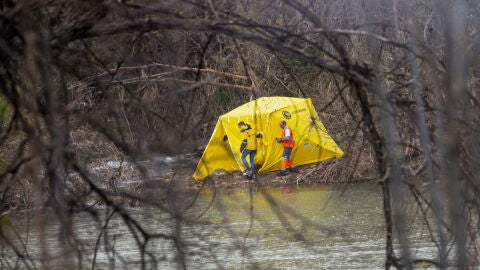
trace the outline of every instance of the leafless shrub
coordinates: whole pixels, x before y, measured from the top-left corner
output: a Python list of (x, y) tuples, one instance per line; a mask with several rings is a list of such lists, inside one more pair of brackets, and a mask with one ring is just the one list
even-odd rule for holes
[[(169, 214), (176, 229), (187, 219), (179, 206), (188, 201), (190, 194), (179, 190), (177, 184), (188, 182), (186, 167), (168, 167), (168, 174), (159, 169), (165, 162), (155, 161), (155, 155), (175, 156), (192, 152), (207, 141), (217, 116), (250, 99), (266, 95), (286, 95), (311, 97), (329, 130), (347, 153), (346, 158), (310, 167), (306, 174), (319, 181), (336, 178), (347, 181), (375, 179), (382, 184), (386, 234), (386, 267), (413, 268), (418, 261), (410, 254), (404, 198), (412, 195), (434, 220), (431, 225), (432, 241), (438, 248), (438, 261), (431, 262), (443, 269), (452, 264), (462, 269), (478, 264), (478, 227), (473, 213), (478, 210), (478, 142), (478, 56), (479, 5), (474, 1), (299, 1), (77, 1), (3, 1), (0, 5), (0, 113), (1, 178), (2, 212), (20, 204), (50, 206), (61, 223), (66, 248), (74, 251), (81, 267), (83, 250), (71, 228), (73, 209), (92, 213), (90, 200), (101, 201), (108, 213), (104, 229), (113, 215), (119, 215), (136, 241), (142, 268), (153, 265), (162, 259), (144, 251), (147, 244), (155, 239), (170, 241), (176, 251), (178, 268), (186, 268), (184, 240), (179, 229), (168, 236), (148, 233), (143, 224), (131, 217), (124, 206), (125, 201), (151, 205)], [(144, 181), (129, 192), (117, 188), (121, 183), (130, 181), (134, 174)], [(27, 250), (12, 250), (26, 268), (33, 268)], [(105, 159), (120, 165), (91, 172)], [(400, 242), (399, 248), (393, 247), (394, 238)], [(180, 162), (191, 166), (191, 158)]]

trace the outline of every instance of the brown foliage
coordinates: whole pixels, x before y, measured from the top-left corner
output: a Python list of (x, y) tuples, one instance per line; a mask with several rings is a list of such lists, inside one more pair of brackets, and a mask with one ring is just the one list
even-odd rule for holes
[[(409, 252), (408, 235), (401, 220), (405, 213), (400, 206), (403, 199), (413, 193), (435, 218), (432, 240), (439, 248), (438, 265), (445, 268), (449, 241), (458, 247), (455, 262), (459, 268), (466, 268), (467, 257), (475, 263), (478, 233), (476, 222), (463, 209), (478, 210), (478, 157), (478, 56), (479, 5), (474, 1), (453, 2), (397, 1), (178, 1), (45, 1), (1, 1), (0, 9), (0, 89), (4, 103), (0, 103), (1, 130), (1, 175), (2, 211), (21, 203), (21, 194), (39, 193), (34, 202), (55, 208), (60, 221), (65, 222), (73, 208), (88, 211), (87, 198), (93, 197), (121, 215), (129, 226), (142, 233), (141, 247), (151, 237), (137, 221), (131, 219), (121, 206), (124, 201), (150, 203), (149, 184), (161, 198), (170, 198), (171, 183), (192, 183), (185, 175), (194, 164), (189, 156), (165, 172), (155, 167), (166, 165), (156, 157), (190, 155), (207, 142), (219, 115), (251, 99), (276, 95), (311, 97), (329, 131), (347, 154), (345, 158), (308, 167), (296, 182), (340, 182), (378, 180), (382, 183), (387, 244), (386, 266), (409, 267), (415, 263)], [(133, 187), (133, 193), (118, 189), (118, 184), (140, 174), (142, 183)], [(91, 173), (105, 159), (128, 165)], [(400, 245), (400, 255), (396, 255), (393, 247), (394, 225)], [(178, 255), (179, 268), (185, 267), (185, 259)], [(400, 221), (393, 225), (393, 215)]]

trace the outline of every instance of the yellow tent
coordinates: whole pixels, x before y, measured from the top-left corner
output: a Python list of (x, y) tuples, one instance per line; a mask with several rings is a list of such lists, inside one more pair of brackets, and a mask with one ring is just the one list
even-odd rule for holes
[(203, 179), (219, 168), (229, 172), (234, 171), (244, 170), (245, 168), (241, 160), (241, 154), (239, 150), (242, 138), (238, 125), (240, 121), (250, 124), (257, 132), (263, 134), (262, 138), (258, 139), (257, 153), (255, 157), (255, 165), (259, 173), (264, 172), (279, 170), (283, 148), (281, 144), (276, 142), (275, 137), (281, 137), (282, 133), (279, 122), (284, 119), (292, 130), (296, 144), (293, 150), (291, 158), (295, 165), (309, 164), (329, 159), (342, 157), (344, 153), (330, 136), (320, 120), (310, 99), (286, 97), (263, 97), (247, 103), (219, 117), (215, 128), (208, 144), (198, 164), (193, 177), (197, 180)]

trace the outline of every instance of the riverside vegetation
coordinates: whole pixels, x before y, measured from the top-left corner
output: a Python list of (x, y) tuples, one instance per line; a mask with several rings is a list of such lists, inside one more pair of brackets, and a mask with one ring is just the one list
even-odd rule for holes
[[(256, 183), (269, 185), (377, 181), (382, 190), (385, 237), (385, 268), (411, 268), (428, 263), (442, 269), (453, 266), (462, 269), (479, 266), (479, 222), (478, 215), (480, 180), (477, 171), (480, 166), (478, 137), (480, 109), (479, 93), (480, 5), (476, 0), (453, 1), (331, 0), (326, 1), (296, 0), (247, 1), (213, 0), (152, 1), (144, 0), (120, 1), (69, 1), (63, 0), (23, 1), (0, 1), (0, 148), (1, 240), (3, 251), (13, 253), (21, 267), (33, 269), (28, 246), (13, 244), (22, 237), (12, 232), (10, 213), (20, 207), (54, 210), (54, 216), (62, 225), (65, 252), (72, 252), (71, 263), (82, 266), (82, 248), (74, 232), (70, 230), (73, 217), (79, 211), (95, 214), (91, 203), (102, 204), (104, 213), (117, 213), (136, 240), (141, 268), (149, 268), (164, 257), (157, 254), (146, 254), (145, 247), (152, 238), (175, 244), (177, 269), (188, 268), (187, 242), (182, 236), (181, 226), (195, 221), (184, 216), (183, 199), (204, 188), (214, 190), (220, 187), (248, 187), (252, 184), (233, 174), (219, 174), (202, 182), (194, 182), (191, 176), (197, 159), (212, 132), (218, 116), (250, 100), (264, 96), (290, 96), (311, 98), (328, 131), (346, 154), (343, 158), (306, 166), (298, 176), (283, 179), (264, 175)], [(437, 260), (424, 260), (412, 254), (404, 204), (406, 198), (415, 200), (438, 252)], [(151, 206), (169, 214), (174, 231), (167, 235), (147, 231), (141, 221), (128, 214), (126, 203)], [(49, 257), (35, 259), (47, 268)], [(105, 233), (103, 240), (107, 243), (114, 241)], [(108, 222), (99, 222), (108, 233)]]

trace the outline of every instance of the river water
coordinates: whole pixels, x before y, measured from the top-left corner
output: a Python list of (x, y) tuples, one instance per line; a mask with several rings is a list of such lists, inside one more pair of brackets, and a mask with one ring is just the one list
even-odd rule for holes
[[(383, 269), (385, 259), (385, 234), (380, 186), (372, 184), (353, 184), (344, 186), (286, 187), (230, 191), (202, 192), (189, 210), (182, 210), (185, 219), (177, 219), (157, 207), (131, 207), (126, 211), (140, 223), (148, 233), (158, 234), (146, 243), (144, 261), (146, 269), (178, 269), (177, 258), (184, 258), (186, 268), (191, 269)], [(76, 237), (69, 240), (69, 246), (75, 246), (81, 252), (73, 252), (62, 244), (62, 229), (54, 218), (47, 218), (50, 214), (42, 212), (43, 221), (39, 225), (39, 216), (32, 211), (16, 213), (12, 216), (13, 224), (22, 240), (14, 242), (21, 251), (22, 243), (31, 259), (22, 263), (16, 262), (12, 250), (3, 243), (1, 265), (24, 269), (34, 265), (40, 268), (57, 269), (139, 269), (141, 257), (137, 240), (132, 235), (132, 226), (125, 226), (125, 220), (117, 214), (108, 219), (111, 212), (100, 207), (95, 215), (82, 212), (75, 214), (72, 223), (72, 231)], [(412, 253), (416, 258), (434, 259), (435, 249), (428, 240), (429, 232), (420, 222), (411, 222), (408, 227), (411, 238)], [(163, 235), (180, 236), (182, 253), (176, 252), (178, 245)], [(133, 228), (141, 240), (141, 234)], [(39, 258), (50, 258), (43, 261)]]

